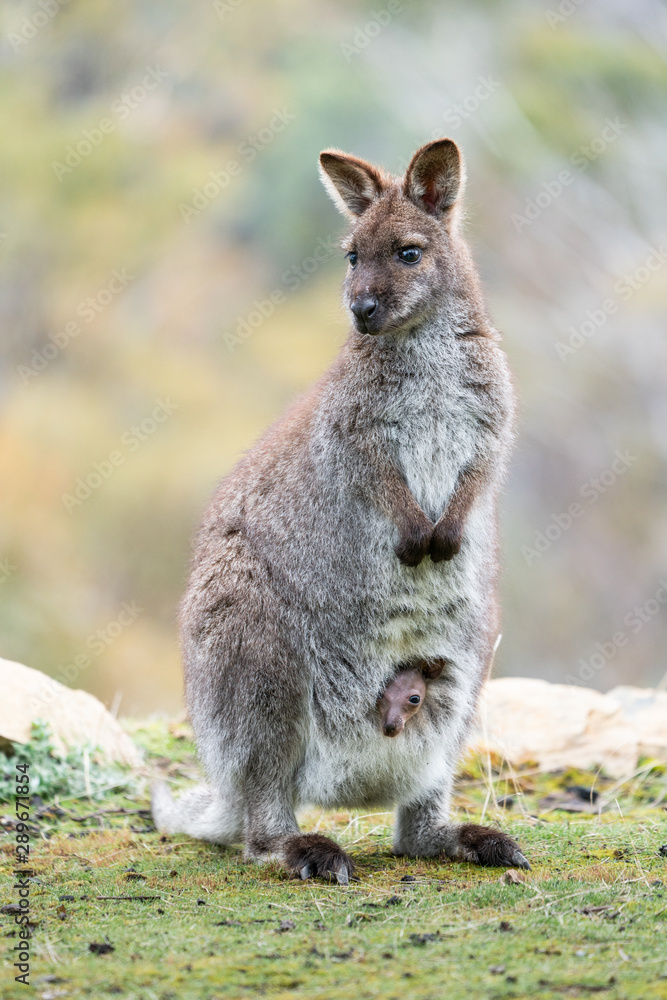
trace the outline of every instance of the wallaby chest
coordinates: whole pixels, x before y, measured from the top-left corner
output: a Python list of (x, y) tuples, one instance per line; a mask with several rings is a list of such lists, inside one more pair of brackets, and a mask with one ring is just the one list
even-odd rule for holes
[(465, 390), (451, 376), (426, 374), (422, 377), (412, 379), (388, 404), (382, 420), (387, 449), (401, 471), (414, 498), (427, 515), (435, 522), (440, 517), (456, 484), (459, 473), (473, 458), (481, 429), (474, 411), (480, 407), (473, 394)]

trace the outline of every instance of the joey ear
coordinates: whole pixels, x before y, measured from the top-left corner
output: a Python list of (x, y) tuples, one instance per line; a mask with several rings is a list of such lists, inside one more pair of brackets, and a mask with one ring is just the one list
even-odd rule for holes
[(356, 217), (362, 214), (382, 191), (385, 185), (383, 174), (378, 168), (358, 158), (336, 150), (324, 150), (319, 158), (321, 180), (337, 208), (344, 215)]
[(404, 183), (404, 193), (419, 207), (434, 216), (441, 216), (455, 203), (464, 183), (464, 170), (461, 155), (457, 146), (453, 140), (446, 138), (433, 141), (423, 146), (415, 153), (406, 172)]
[(420, 668), (422, 675), (425, 680), (434, 680), (440, 677), (448, 661), (443, 658), (439, 658), (432, 660), (425, 660), (420, 664)]

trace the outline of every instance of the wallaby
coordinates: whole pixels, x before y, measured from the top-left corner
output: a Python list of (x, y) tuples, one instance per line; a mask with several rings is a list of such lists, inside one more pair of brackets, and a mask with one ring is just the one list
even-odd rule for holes
[[(499, 830), (448, 821), (450, 795), (457, 761), (489, 666), (497, 632), (497, 497), (512, 439), (513, 393), (507, 362), (487, 317), (471, 255), (458, 231), (464, 167), (456, 143), (442, 138), (417, 150), (402, 179), (353, 156), (331, 149), (320, 154), (321, 178), (338, 208), (353, 221), (344, 245), (348, 261), (344, 300), (354, 319), (349, 337), (331, 368), (265, 435), (220, 484), (201, 525), (181, 617), (187, 706), (210, 787), (198, 786), (175, 803), (164, 783), (154, 790), (153, 814), (157, 829), (223, 844), (243, 842), (248, 859), (278, 858), (293, 874), (349, 880), (354, 863), (335, 842), (316, 833), (300, 833), (294, 810), (305, 803), (334, 808), (398, 808), (393, 849), (397, 854), (530, 867), (515, 842)], [(401, 665), (423, 659), (446, 664), (421, 711), (399, 740), (386, 739), (377, 723), (377, 698)]]
[(383, 692), (378, 701), (378, 708), (381, 718), (382, 731), (386, 737), (395, 737), (402, 732), (407, 721), (421, 709), (426, 693), (426, 679), (436, 679), (444, 668), (444, 662), (440, 660), (410, 668), (402, 667)]

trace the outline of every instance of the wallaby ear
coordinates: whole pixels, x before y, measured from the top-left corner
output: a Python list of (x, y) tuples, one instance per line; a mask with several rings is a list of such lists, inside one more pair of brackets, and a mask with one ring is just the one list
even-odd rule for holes
[(457, 146), (453, 140), (446, 138), (429, 142), (420, 148), (414, 155), (405, 175), (404, 186), (404, 194), (421, 208), (433, 216), (441, 216), (455, 203), (464, 183), (464, 171), (461, 155)]
[(372, 165), (358, 158), (336, 150), (324, 150), (319, 158), (321, 180), (337, 208), (344, 215), (355, 217), (360, 216), (383, 190), (385, 185), (383, 173)]

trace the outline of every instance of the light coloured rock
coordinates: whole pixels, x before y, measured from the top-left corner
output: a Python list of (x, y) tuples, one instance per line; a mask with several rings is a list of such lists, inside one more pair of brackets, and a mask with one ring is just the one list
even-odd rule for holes
[[(636, 767), (642, 745), (642, 737), (630, 715), (625, 713), (623, 703), (618, 698), (588, 688), (554, 684), (534, 678), (498, 678), (487, 683), (482, 695), (477, 728), (470, 745), (477, 749), (494, 751), (516, 766), (533, 760), (543, 771), (572, 766), (590, 770), (601, 766), (612, 777), (624, 777)], [(662, 726), (667, 729), (667, 714), (662, 710)], [(654, 728), (659, 726), (657, 715)]]
[(25, 743), (29, 740), (32, 721), (42, 719), (49, 724), (55, 748), (62, 753), (66, 746), (74, 746), (88, 743), (100, 748), (101, 755), (106, 761), (120, 763), (135, 767), (141, 765), (141, 756), (136, 746), (101, 702), (90, 693), (69, 688), (39, 671), (19, 663), (0, 658), (0, 737), (11, 742)]
[(620, 703), (625, 720), (634, 728), (638, 735), (640, 755), (652, 757), (667, 763), (667, 690), (641, 688), (630, 686), (619, 686), (609, 691), (609, 696)]

